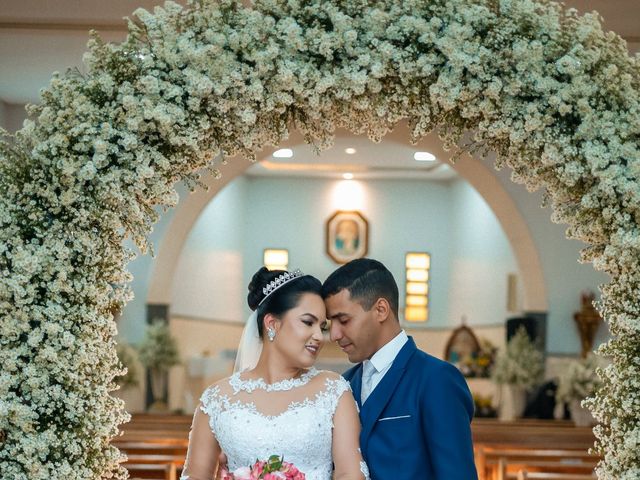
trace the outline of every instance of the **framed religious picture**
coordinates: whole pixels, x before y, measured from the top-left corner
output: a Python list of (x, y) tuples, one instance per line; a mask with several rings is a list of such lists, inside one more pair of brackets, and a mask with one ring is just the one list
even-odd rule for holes
[(343, 264), (355, 259), (364, 257), (368, 251), (368, 223), (364, 216), (358, 211), (337, 211), (326, 221), (326, 252), (336, 263)]
[(475, 364), (481, 349), (480, 344), (475, 334), (470, 328), (463, 324), (463, 325), (453, 331), (447, 343), (445, 351), (445, 360), (457, 366), (466, 377), (476, 376), (476, 371)]

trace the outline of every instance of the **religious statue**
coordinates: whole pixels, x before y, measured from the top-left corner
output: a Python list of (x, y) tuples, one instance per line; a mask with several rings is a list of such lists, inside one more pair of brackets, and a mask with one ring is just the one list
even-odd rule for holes
[(575, 313), (574, 317), (580, 336), (582, 350), (581, 354), (584, 359), (593, 349), (593, 345), (597, 331), (602, 321), (602, 318), (594, 306), (595, 295), (591, 292), (583, 292), (581, 295), (581, 310)]

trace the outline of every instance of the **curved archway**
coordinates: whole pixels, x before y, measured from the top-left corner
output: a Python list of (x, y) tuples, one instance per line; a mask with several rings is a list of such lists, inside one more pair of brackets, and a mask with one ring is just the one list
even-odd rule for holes
[[(508, 239), (519, 269), (522, 275), (524, 292), (523, 306), (524, 310), (545, 311), (548, 306), (547, 296), (542, 267), (538, 252), (526, 222), (509, 195), (488, 168), (476, 159), (466, 156), (452, 165), (462, 178), (469, 182), (484, 199), (495, 214)], [(180, 203), (161, 241), (153, 268), (147, 299), (147, 303), (170, 304), (172, 296), (171, 286), (182, 249), (192, 228), (201, 212), (216, 194), (235, 178), (240, 175), (251, 165), (247, 162), (232, 162), (225, 167), (222, 179), (216, 181), (212, 176), (207, 179), (208, 190), (191, 195)], [(385, 141), (408, 146), (409, 131), (404, 127), (395, 129), (385, 137)], [(431, 135), (424, 138), (418, 145), (429, 143), (429, 149), (440, 158), (446, 158), (450, 155), (443, 150), (441, 142)], [(294, 148), (304, 142), (300, 135), (293, 136), (281, 145)]]
[[(618, 404), (639, 405), (637, 360), (640, 253), (637, 219), (639, 214), (640, 76), (622, 38), (603, 31), (596, 14), (581, 16), (549, 0), (513, 2), (453, 0), (434, 2), (256, 2), (248, 8), (237, 2), (189, 2), (186, 8), (170, 1), (153, 13), (139, 10), (129, 26), (129, 36), (122, 45), (107, 44), (94, 37), (85, 56), (86, 71), (56, 75), (14, 143), (0, 141), (0, 222), (0, 266), (3, 270), (0, 317), (11, 334), (1, 351), (15, 374), (8, 377), (11, 419), (0, 447), (0, 460), (10, 458), (14, 477), (39, 469), (48, 479), (80, 471), (84, 478), (106, 476), (125, 477), (117, 448), (107, 442), (126, 417), (109, 393), (120, 366), (114, 349), (112, 307), (127, 301), (127, 237), (144, 248), (158, 214), (153, 207), (176, 205), (175, 182), (184, 179), (196, 184), (198, 169), (210, 166), (213, 153), (251, 157), (258, 146), (280, 144), (293, 129), (322, 149), (329, 146), (336, 127), (381, 140), (400, 121), (407, 118), (415, 140), (438, 128), (446, 146), (454, 146), (469, 131), (476, 132), (465, 148), (497, 153), (496, 162), (514, 169), (513, 180), (548, 194), (555, 221), (568, 224), (567, 236), (586, 242), (581, 258), (610, 275), (612, 281), (602, 288), (601, 309), (614, 335), (602, 349), (614, 359), (600, 374), (604, 385), (589, 402), (598, 422), (596, 450), (604, 456), (596, 471), (601, 478), (625, 478), (637, 471), (639, 462), (628, 433), (640, 431), (638, 410), (620, 409)], [(82, 445), (62, 467), (29, 454), (35, 434), (51, 454), (68, 459), (67, 446)], [(24, 387), (38, 384), (39, 402)], [(26, 367), (42, 362), (42, 373)], [(64, 381), (63, 388), (50, 388), (52, 381)], [(50, 416), (52, 405), (65, 414)], [(25, 348), (25, 335), (36, 348)]]

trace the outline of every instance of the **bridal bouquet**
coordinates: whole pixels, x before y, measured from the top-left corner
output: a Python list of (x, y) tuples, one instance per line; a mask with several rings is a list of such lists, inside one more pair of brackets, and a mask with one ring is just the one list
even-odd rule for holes
[(291, 463), (283, 461), (283, 458), (273, 454), (267, 461), (257, 460), (251, 467), (243, 467), (236, 469), (233, 473), (223, 469), (221, 477), (222, 480), (305, 480), (305, 474), (301, 472)]

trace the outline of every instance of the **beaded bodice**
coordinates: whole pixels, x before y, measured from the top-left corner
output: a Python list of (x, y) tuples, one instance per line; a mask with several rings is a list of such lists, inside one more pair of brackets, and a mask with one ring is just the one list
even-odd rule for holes
[(258, 459), (266, 459), (272, 455), (281, 455), (304, 473), (307, 480), (330, 480), (332, 471), (332, 438), (333, 418), (340, 396), (350, 388), (348, 382), (335, 374), (311, 369), (300, 377), (269, 385), (261, 379), (245, 379), (237, 372), (226, 381), (207, 388), (201, 398), (201, 410), (209, 416), (209, 424), (222, 450), (227, 456), (230, 470), (253, 464)]

